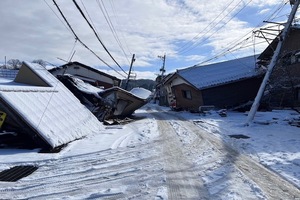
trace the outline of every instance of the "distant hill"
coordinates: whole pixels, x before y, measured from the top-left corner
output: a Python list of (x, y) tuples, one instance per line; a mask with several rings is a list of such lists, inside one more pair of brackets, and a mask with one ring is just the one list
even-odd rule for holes
[[(129, 81), (128, 85), (127, 90), (131, 90), (132, 88), (139, 87), (144, 88), (151, 91), (154, 89), (155, 89), (156, 83), (155, 81), (148, 79), (139, 79), (137, 80), (129, 80)], [(122, 80), (121, 87), (121, 88), (125, 88), (126, 80)]]

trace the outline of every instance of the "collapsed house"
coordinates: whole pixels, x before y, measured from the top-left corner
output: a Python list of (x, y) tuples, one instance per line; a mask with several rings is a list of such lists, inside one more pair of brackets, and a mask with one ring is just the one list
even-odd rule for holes
[(70, 142), (83, 137), (89, 134), (103, 130), (103, 126), (91, 112), (57, 79), (43, 67), (37, 64), (23, 62), (22, 66), (14, 79), (1, 79), (0, 88), (0, 110), (7, 114), (4, 123), (1, 129), (3, 134), (6, 132), (15, 132), (20, 135), (25, 135), (32, 139), (37, 146), (49, 150), (58, 148)]
[(78, 98), (82, 104), (86, 106), (98, 119), (99, 121), (103, 121), (110, 118), (123, 118), (132, 115), (134, 111), (146, 104), (151, 93), (151, 92), (145, 89), (141, 88), (135, 88), (130, 91), (124, 90), (118, 87), (114, 87), (106, 89), (101, 89), (93, 86), (86, 82), (71, 75), (68, 74), (64, 75), (58, 75), (57, 78)]
[(167, 77), (162, 81), (162, 85), (160, 95), (165, 95), (167, 100), (168, 105), (177, 110), (182, 109), (198, 112), (200, 106), (213, 106), (217, 108), (232, 108), (253, 100), (256, 95), (263, 78), (264, 71), (260, 68), (257, 68), (255, 56), (250, 56), (233, 60), (206, 65), (195, 65), (195, 66), (179, 70)]
[[(80, 101), (84, 105), (101, 121), (111, 118), (123, 118), (131, 115), (139, 108), (147, 103), (151, 92), (142, 88), (136, 88), (131, 91), (127, 91), (119, 87), (121, 82), (121, 80), (115, 77), (83, 64), (78, 62), (71, 62), (56, 68), (48, 70), (61, 81)], [(131, 92), (137, 90), (139, 94), (143, 93), (145, 95), (139, 96)]]
[[(295, 25), (291, 27), (291, 28), (284, 42), (276, 65), (273, 70), (267, 85), (262, 102), (272, 107), (290, 107), (294, 108), (296, 107), (300, 107), (300, 42), (299, 38), (300, 34), (300, 29), (299, 25)], [(260, 55), (258, 58), (259, 65), (260, 64), (267, 67), (272, 59), (273, 55), (280, 38), (280, 33), (271, 43)]]
[(134, 111), (138, 109), (147, 103), (148, 103), (150, 95), (151, 95), (151, 91), (147, 90), (143, 88), (134, 88), (130, 91), (129, 92), (118, 87), (115, 87), (105, 90), (99, 94), (113, 105), (112, 114), (112, 116), (117, 117), (124, 117), (132, 115)]

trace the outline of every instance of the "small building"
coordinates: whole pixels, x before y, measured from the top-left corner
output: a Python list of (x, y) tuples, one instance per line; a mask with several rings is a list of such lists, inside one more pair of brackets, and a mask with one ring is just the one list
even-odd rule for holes
[(103, 125), (96, 118), (64, 85), (43, 67), (37, 64), (24, 62), (18, 73), (14, 79), (10, 79), (0, 78), (0, 111), (4, 112), (7, 116), (4, 122), (2, 129), (5, 133), (14, 132), (18, 135), (27, 136), (27, 138), (31, 138), (31, 142), (44, 149), (50, 150), (58, 148), (70, 142), (83, 137), (91, 133), (100, 132), (104, 129)]
[[(274, 67), (267, 85), (264, 96), (262, 100), (263, 102), (273, 108), (276, 107), (300, 107), (300, 39), (299, 41), (300, 33), (300, 26), (292, 26), (286, 39), (283, 44), (281, 52), (278, 58), (279, 58), (275, 67)], [(278, 44), (279, 34), (272, 42), (261, 54), (258, 58), (260, 64), (267, 67), (271, 60), (274, 53), (274, 50)]]
[(110, 88), (116, 86), (120, 86), (121, 80), (116, 77), (112, 76), (101, 71), (83, 64), (78, 62), (70, 62), (66, 64), (59, 67), (48, 70), (55, 76), (60, 75), (69, 74), (86, 82), (94, 86), (98, 87), (102, 87), (105, 89)]
[(231, 108), (248, 102), (254, 100), (263, 77), (263, 71), (256, 67), (256, 61), (255, 56), (249, 56), (249, 57), (201, 66), (197, 65), (184, 69), (178, 70), (168, 78), (164, 80), (163, 84), (166, 91), (169, 105), (176, 109), (181, 109), (193, 111), (198, 111), (200, 106), (214, 106), (217, 108)]

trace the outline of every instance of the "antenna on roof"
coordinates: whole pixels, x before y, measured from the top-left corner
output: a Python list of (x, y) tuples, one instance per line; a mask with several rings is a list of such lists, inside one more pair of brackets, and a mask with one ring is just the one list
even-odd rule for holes
[(61, 58), (57, 57), (57, 59), (58, 59), (67, 63), (69, 62)]
[(273, 69), (276, 65), (281, 49), (288, 33), (291, 25), (293, 21), (299, 5), (299, 0), (296, 0), (292, 1), (291, 5), (293, 5), (292, 10), (290, 14), (287, 22), (280, 36), (279, 37), (279, 41), (272, 58), (269, 66), (266, 73), (262, 83), (260, 87), (256, 97), (249, 112), (247, 119), (246, 125), (248, 126), (251, 121), (253, 120), (258, 108), (266, 86)]
[(70, 54), (71, 54), (69, 57), (68, 62), (71, 62), (72, 59), (75, 54), (76, 50), (74, 50), (77, 43), (77, 40), (79, 39), (76, 38), (72, 49)]
[(72, 55), (69, 60), (70, 63), (72, 59), (76, 52), (76, 51), (75, 49)]

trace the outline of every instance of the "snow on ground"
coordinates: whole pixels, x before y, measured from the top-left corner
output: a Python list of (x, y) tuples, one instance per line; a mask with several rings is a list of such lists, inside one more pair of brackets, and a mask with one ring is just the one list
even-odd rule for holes
[[(216, 112), (211, 112), (203, 116), (204, 115), (185, 113), (179, 113), (184, 117), (195, 122), (200, 127), (218, 136), (227, 142), (241, 153), (248, 155), (257, 160), (262, 164), (270, 168), (284, 177), (296, 185), (300, 189), (300, 153), (299, 149), (300, 143), (300, 128), (289, 124), (293, 119), (299, 120), (300, 114), (293, 110), (274, 110), (271, 112), (258, 112), (250, 126), (245, 126), (247, 114), (238, 112), (228, 112), (226, 117), (222, 117)], [(231, 135), (242, 135), (250, 137), (247, 139), (237, 139), (229, 136)]]
[[(59, 153), (53, 154), (37, 153), (38, 149), (32, 150), (0, 149), (0, 171), (16, 165), (34, 164), (41, 167), (35, 173), (14, 183), (0, 182), (0, 199), (9, 197), (15, 199), (29, 198), (36, 199), (48, 198), (83, 199), (99, 199), (111, 197), (111, 199), (169, 199), (167, 185), (164, 159), (160, 157), (162, 151), (160, 147), (161, 132), (159, 133), (158, 121), (154, 117), (153, 112), (170, 114), (191, 121), (202, 129), (219, 138), (241, 153), (249, 156), (269, 168), (300, 188), (300, 129), (289, 125), (289, 121), (300, 118), (299, 114), (292, 110), (265, 112), (256, 113), (255, 122), (249, 126), (244, 126), (246, 119), (246, 113), (228, 112), (226, 117), (221, 117), (218, 113), (213, 111), (205, 116), (195, 113), (170, 111), (169, 108), (162, 107), (149, 103), (135, 112), (136, 120), (127, 124), (121, 125), (105, 126), (105, 130), (100, 133), (93, 133), (82, 139), (71, 143)], [(175, 130), (175, 134), (182, 145), (177, 147), (183, 149), (186, 157), (191, 158), (199, 171), (195, 171), (198, 175), (197, 179), (201, 180), (207, 188), (211, 198), (218, 199), (267, 199), (263, 191), (255, 183), (222, 157), (213, 145), (208, 142), (205, 149), (196, 149), (197, 136), (186, 127), (183, 127), (180, 121), (167, 118), (163, 119)], [(77, 188), (78, 192), (65, 190), (71, 183)], [(241, 135), (248, 136), (248, 139), (235, 139), (229, 135)], [(67, 174), (73, 174), (74, 180)], [(59, 185), (56, 189), (55, 181)]]
[(146, 118), (145, 110), (141, 109), (136, 111), (136, 113), (141, 119), (125, 125), (120, 125), (106, 126), (104, 131), (100, 133), (93, 133), (87, 136), (83, 139), (72, 142), (58, 154), (45, 154), (37, 153), (39, 149), (30, 150), (14, 149), (0, 149), (0, 169), (3, 168), (3, 164), (9, 164), (22, 163), (34, 161), (40, 161), (46, 159), (50, 159), (54, 158), (56, 159), (67, 156), (74, 156), (89, 153), (103, 151), (109, 149), (115, 149), (121, 147), (130, 147), (130, 145), (134, 145), (136, 143), (143, 143), (148, 142), (152, 140), (158, 136), (157, 125), (153, 118)]

